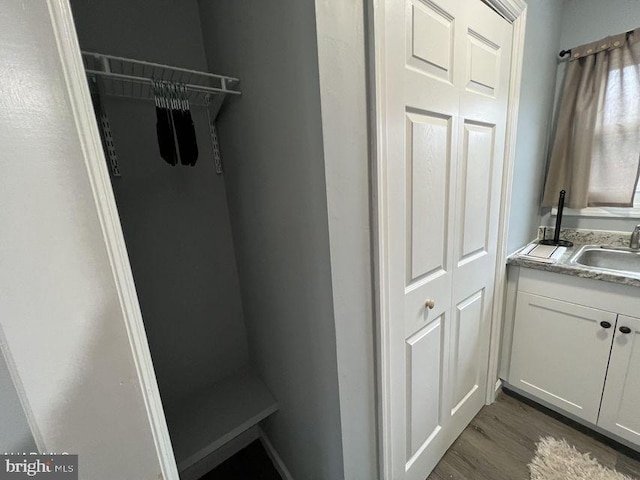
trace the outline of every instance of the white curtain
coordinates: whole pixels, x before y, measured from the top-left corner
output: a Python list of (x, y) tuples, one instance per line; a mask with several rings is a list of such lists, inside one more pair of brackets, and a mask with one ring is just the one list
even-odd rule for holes
[(597, 42), (572, 49), (571, 56), (567, 69), (543, 199), (543, 206), (551, 206), (556, 204), (559, 192), (563, 189), (567, 191), (567, 206), (571, 208), (582, 208), (590, 206), (632, 207), (640, 170), (640, 28), (633, 32), (609, 37)]

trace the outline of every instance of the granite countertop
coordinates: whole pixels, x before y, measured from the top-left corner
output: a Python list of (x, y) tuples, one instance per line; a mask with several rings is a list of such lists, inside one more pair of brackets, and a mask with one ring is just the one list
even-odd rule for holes
[[(572, 241), (575, 245), (566, 251), (556, 264), (542, 263), (523, 256), (519, 256), (519, 251), (507, 258), (507, 264), (516, 266), (586, 278), (622, 284), (636, 287), (640, 287), (640, 274), (621, 272), (617, 273), (599, 270), (585, 266), (568, 263), (572, 256), (584, 245), (629, 246), (630, 233), (605, 231), (574, 229), (561, 229), (560, 239)], [(546, 227), (546, 238), (552, 238), (554, 233), (554, 227)], [(539, 227), (538, 239), (543, 238), (544, 227)]]

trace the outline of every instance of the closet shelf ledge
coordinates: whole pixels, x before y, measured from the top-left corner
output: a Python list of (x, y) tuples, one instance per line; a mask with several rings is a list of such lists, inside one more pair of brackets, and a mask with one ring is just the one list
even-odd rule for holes
[(258, 376), (249, 371), (243, 371), (213, 384), (208, 388), (182, 401), (176, 405), (165, 408), (167, 422), (170, 428), (172, 442), (178, 469), (182, 472), (218, 449), (228, 442), (277, 411), (278, 404), (266, 386)]
[(92, 78), (101, 80), (101, 90), (107, 95), (150, 100), (154, 99), (153, 90), (153, 81), (158, 80), (182, 84), (186, 87), (190, 104), (198, 105), (221, 104), (226, 95), (241, 95), (238, 78), (191, 69), (151, 62), (87, 51), (82, 51), (82, 57), (87, 75)]

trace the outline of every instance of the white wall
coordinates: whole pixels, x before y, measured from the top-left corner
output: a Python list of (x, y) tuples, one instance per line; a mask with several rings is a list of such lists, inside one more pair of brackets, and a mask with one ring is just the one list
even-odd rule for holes
[(44, 1), (30, 2), (7, 0), (0, 3), (0, 184), (0, 223), (2, 230), (0, 241), (0, 324), (7, 363), (19, 381), (19, 387), (39, 451), (79, 453), (83, 479), (158, 479), (162, 474), (142, 393), (142, 385), (131, 350), (127, 328), (89, 177), (47, 5)]
[(527, 0), (527, 19), (516, 149), (508, 240), (508, 253), (513, 252), (535, 238), (537, 229), (540, 224), (540, 205), (547, 157), (549, 137), (549, 126), (554, 99), (558, 47), (561, 33), (561, 23), (563, 2), (558, 0)]
[(373, 310), (372, 303), (371, 239), (369, 205), (369, 164), (367, 126), (367, 87), (365, 57), (365, 12), (362, 0), (348, 0), (329, 2), (316, 0), (316, 11), (325, 171), (326, 181), (334, 310), (335, 318), (344, 465), (344, 478), (351, 480), (372, 480), (378, 477), (376, 410)]
[(282, 0), (272, 1), (200, 0), (200, 11), (209, 67), (241, 79), (242, 97), (229, 102), (219, 123), (221, 149), (227, 170), (226, 179), (246, 323), (252, 352), (261, 375), (279, 402), (279, 411), (262, 425), (296, 480), (338, 480), (344, 478), (336, 350), (323, 146), (314, 0)]
[[(598, 40), (607, 36), (630, 30), (640, 26), (640, 2), (636, 0), (565, 0), (564, 14), (562, 20), (560, 44), (558, 50), (567, 49)], [(583, 217), (564, 215), (563, 220), (563, 227), (607, 230), (630, 231), (639, 223), (640, 219)], [(564, 78), (566, 61), (559, 64), (557, 78), (557, 91), (559, 91)], [(541, 225), (555, 225), (555, 218), (548, 215), (548, 209), (544, 209)]]
[[(215, 174), (205, 110), (201, 107), (192, 108), (199, 149), (199, 159), (195, 167), (170, 166), (160, 158), (157, 143), (154, 102), (141, 100), (105, 98), (104, 105), (110, 119), (122, 174), (122, 178), (111, 178), (163, 400), (169, 406), (179, 403), (180, 398), (230, 374), (248, 362), (248, 350), (223, 176)], [(100, 1), (73, 0), (72, 4), (81, 47), (86, 50), (198, 69), (207, 71), (197, 1), (104, 0)]]

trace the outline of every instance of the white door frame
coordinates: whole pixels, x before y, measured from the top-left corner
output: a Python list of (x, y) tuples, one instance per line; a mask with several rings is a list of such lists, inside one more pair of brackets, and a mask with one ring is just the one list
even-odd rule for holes
[[(370, 120), (372, 127), (372, 196), (371, 200), (375, 273), (374, 285), (376, 308), (376, 350), (378, 423), (380, 475), (383, 480), (392, 480), (391, 461), (392, 457), (391, 446), (390, 384), (389, 305), (390, 288), (387, 265), (388, 258), (387, 227), (387, 162), (385, 138), (386, 132), (386, 87), (385, 73), (386, 61), (384, 52), (385, 38), (385, 21), (384, 0), (369, 0), (369, 58), (373, 59), (369, 74), (372, 87)], [(489, 358), (486, 403), (493, 403), (500, 386), (498, 376), (500, 341), (502, 326), (506, 279), (507, 240), (513, 177), (524, 46), (527, 5), (524, 0), (483, 0), (513, 25), (513, 44), (508, 103), (506, 139), (498, 231), (498, 237)]]
[(106, 247), (109, 257), (132, 352), (141, 386), (151, 430), (164, 480), (179, 480), (178, 472), (170, 439), (141, 313), (116, 204), (111, 185), (102, 143), (98, 129), (77, 37), (71, 8), (68, 0), (47, 0), (48, 8), (73, 112), (73, 116), (86, 163), (87, 174), (92, 188)]

